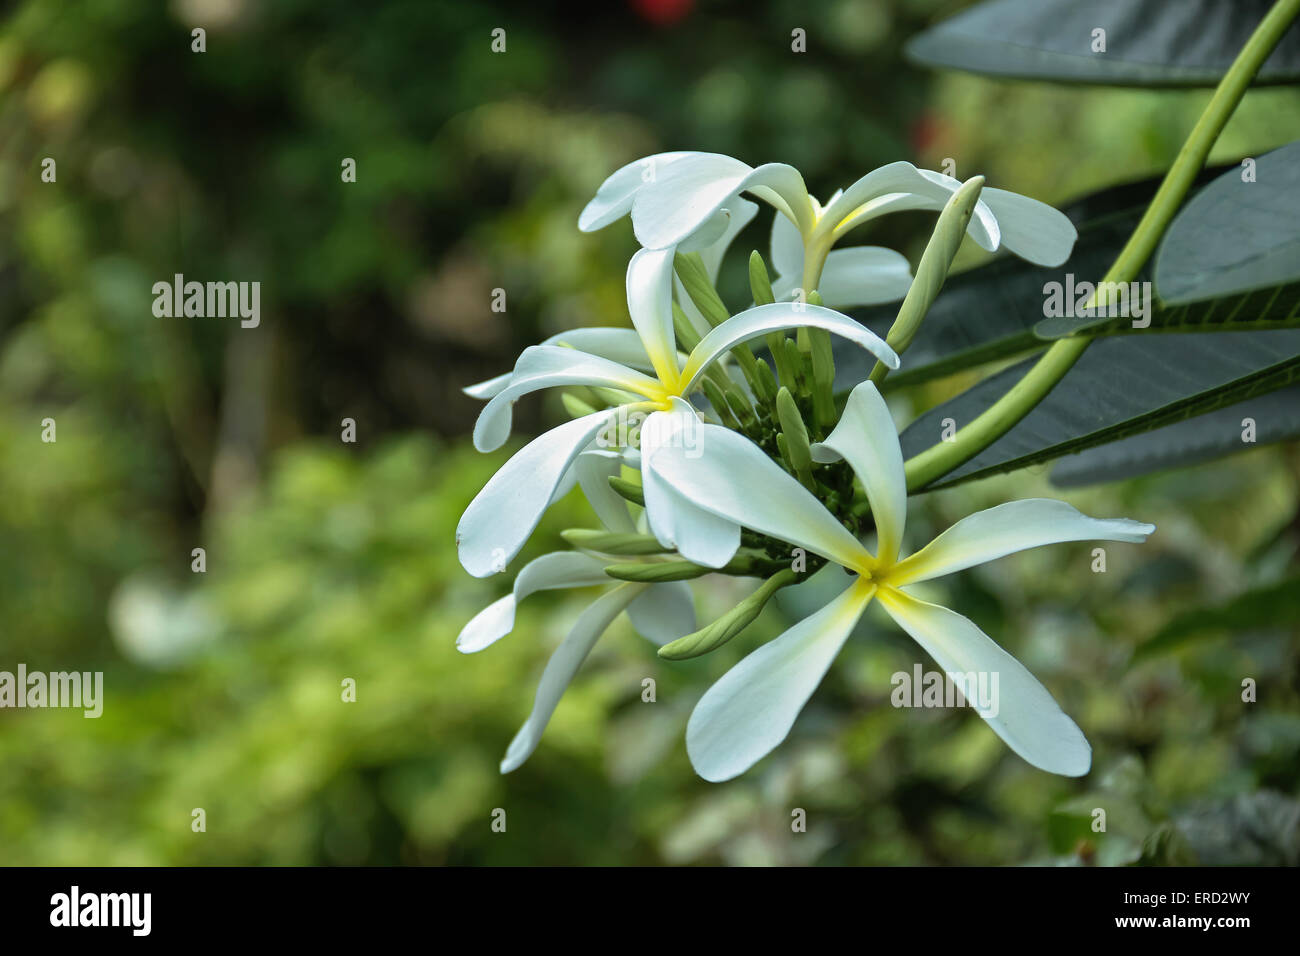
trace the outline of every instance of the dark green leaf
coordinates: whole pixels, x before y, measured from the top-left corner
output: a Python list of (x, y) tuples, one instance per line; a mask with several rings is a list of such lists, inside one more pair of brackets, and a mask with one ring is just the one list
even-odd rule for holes
[(1176, 216), (1162, 242), (1154, 267), (1157, 293), (1165, 304), (1192, 303), (1245, 291), (1300, 281), (1300, 141), (1265, 154), (1256, 161), (1253, 181), (1244, 181), (1245, 169), (1231, 170), (1201, 190)]
[[(912, 39), (905, 50), (910, 58), (923, 65), (1008, 77), (1078, 83), (1150, 87), (1214, 87), (1273, 3), (1267, 0), (1093, 0), (991, 0), (956, 15)], [(1261, 69), (1256, 82), (1263, 84), (1291, 82), (1300, 77), (1300, 33), (1293, 26)], [(1105, 52), (1094, 52), (1094, 29), (1105, 29)]]
[[(1300, 437), (1300, 386), (1291, 386), (1148, 432), (1122, 439), (1062, 458), (1053, 468), (1051, 479), (1056, 486), (1072, 487), (1122, 479), (1158, 471), (1197, 464), (1243, 450)], [(1252, 419), (1255, 430), (1252, 444), (1243, 439), (1245, 419)]]
[[(1061, 382), (1026, 417), (982, 452), (929, 486), (936, 487), (1032, 465), (1156, 428), (1284, 387), (1300, 377), (1300, 330), (1255, 332), (1193, 333), (1180, 335), (1130, 336), (1104, 339), (1092, 344)], [(1009, 390), (1026, 372), (1032, 360), (999, 372), (923, 415), (900, 436), (905, 457), (911, 457), (940, 440), (943, 419), (952, 419), (959, 428), (969, 423)]]

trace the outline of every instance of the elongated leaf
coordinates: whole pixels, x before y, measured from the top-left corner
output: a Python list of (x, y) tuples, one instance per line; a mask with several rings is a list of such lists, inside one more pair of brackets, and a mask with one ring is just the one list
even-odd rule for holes
[(1230, 636), (1253, 629), (1292, 628), (1300, 616), (1300, 576), (1293, 576), (1286, 579), (1250, 590), (1222, 604), (1188, 610), (1173, 618), (1153, 637), (1136, 648), (1132, 663), (1137, 664), (1164, 653), (1171, 652), (1196, 641), (1223, 636)]
[[(928, 486), (932, 488), (1036, 464), (1143, 432), (1275, 390), (1300, 379), (1300, 330), (1251, 332), (1191, 333), (1182, 335), (1128, 336), (1101, 340), (1091, 345), (1061, 382), (1025, 418), (978, 455)], [(988, 408), (1020, 379), (1033, 360), (1003, 370), (922, 415), (900, 436), (905, 456), (909, 458), (942, 439), (944, 419), (951, 419), (959, 429)]]
[(1162, 301), (1169, 304), (1197, 302), (1239, 292), (1300, 281), (1300, 141), (1260, 156), (1248, 182), (1249, 169), (1230, 170), (1200, 191), (1175, 217), (1158, 251), (1155, 268), (1156, 290)]
[[(1007, 77), (1080, 83), (1148, 87), (1215, 86), (1271, 5), (1271, 0), (1021, 0), (991, 0), (956, 15), (912, 39), (905, 52), (919, 64)], [(1300, 78), (1300, 31), (1290, 30), (1257, 75), (1259, 84), (1284, 83)], [(1097, 29), (1104, 30), (1105, 52), (1097, 51)]]
[[(1060, 487), (1073, 487), (1133, 477), (1157, 471), (1197, 464), (1250, 448), (1300, 437), (1300, 385), (1285, 388), (1145, 433), (1139, 434), (1064, 457), (1054, 465), (1051, 475), (1052, 483)], [(1249, 430), (1244, 423), (1247, 419), (1253, 424)]]

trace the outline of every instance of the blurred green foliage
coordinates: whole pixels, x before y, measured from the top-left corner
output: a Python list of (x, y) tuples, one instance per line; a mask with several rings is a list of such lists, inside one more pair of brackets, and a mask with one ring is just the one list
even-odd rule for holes
[[(1094, 773), (1078, 782), (1041, 774), (1017, 759), (971, 713), (890, 708), (889, 677), (923, 657), (880, 617), (866, 621), (781, 749), (740, 781), (710, 786), (692, 775), (681, 741), (687, 713), (707, 684), (817, 597), (806, 584), (715, 656), (669, 666), (621, 620), (597, 646), (529, 763), (506, 778), (496, 765), (527, 711), (544, 661), (593, 592), (547, 593), (528, 600), (512, 636), (473, 658), (453, 649), (461, 625), (509, 584), (465, 576), (452, 545), (457, 516), (505, 455), (477, 456), (463, 439), (478, 408), (459, 387), (507, 368), (520, 347), (567, 326), (624, 323), (623, 273), (634, 244), (626, 222), (590, 237), (576, 231), (577, 212), (608, 171), (657, 149), (700, 148), (799, 166), (820, 196), (895, 158), (941, 165), (1050, 201), (1164, 169), (1208, 96), (1026, 85), (918, 72), (901, 62), (901, 40), (956, 5), (927, 0), (612, 5), (565, 20), (565, 5), (186, 0), (171, 3), (25, 0), (0, 31), (0, 669), (104, 670), (107, 701), (98, 721), (74, 711), (0, 711), (0, 863), (1292, 863), (1300, 852), (1300, 685), (1295, 614), (1240, 595), (1286, 595), (1300, 552), (1295, 448), (1258, 449), (1224, 462), (1062, 496), (1087, 512), (1152, 520), (1159, 530), (1147, 546), (1108, 546), (1106, 573), (1093, 573), (1091, 545), (1067, 545), (1016, 556), (946, 581), (944, 600), (972, 617), (1041, 677), (1094, 743)], [(149, 287), (173, 274), (262, 281), (262, 327), (152, 317)], [(977, 507), (1056, 491), (1033, 469), (916, 499), (912, 530), (919, 541)], [(1300, 127), (1296, 90), (1252, 92), (1214, 154), (1221, 161), (1280, 145)], [(559, 529), (595, 522), (576, 495), (552, 511), (521, 560), (560, 546)], [(743, 234), (721, 283), (729, 303), (744, 297), (747, 249), (766, 249), (766, 216)], [(869, 236), (916, 256), (929, 220), (904, 214)], [(727, 580), (699, 588), (700, 619), (727, 609), (742, 585)], [(904, 395), (918, 412), (969, 382), (964, 376)], [(520, 432), (560, 413), (556, 403), (521, 407)], [(189, 52), (193, 25), (206, 25), (208, 53)], [(493, 27), (508, 28), (508, 53), (489, 52)], [(341, 418), (356, 419), (359, 442), (338, 442)], [(789, 52), (794, 26), (808, 30), (808, 54)], [(357, 183), (339, 181), (342, 158), (357, 159)], [(657, 703), (640, 702), (642, 678), (658, 680)], [(57, 159), (57, 183), (39, 181), (44, 156)], [(791, 833), (791, 809), (807, 810), (808, 832)], [(488, 308), (496, 287), (509, 291), (505, 315)], [(57, 443), (39, 440), (44, 417), (57, 420)], [(196, 546), (207, 549), (207, 573), (189, 571)], [(495, 807), (508, 811), (506, 834), (489, 829)], [(1242, 703), (1242, 679), (1258, 682), (1258, 702)], [(195, 807), (207, 811), (207, 833), (190, 830)], [(356, 680), (357, 703), (341, 701), (343, 679)], [(1107, 810), (1107, 833), (1092, 832), (1094, 809)]]

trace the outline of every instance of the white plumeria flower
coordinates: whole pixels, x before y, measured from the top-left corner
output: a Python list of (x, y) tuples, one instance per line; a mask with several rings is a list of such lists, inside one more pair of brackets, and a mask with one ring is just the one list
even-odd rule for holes
[[(457, 648), (463, 653), (478, 653), (512, 632), (518, 602), (541, 590), (606, 586), (606, 590), (581, 614), (571, 630), (551, 656), (541, 678), (530, 715), (508, 747), (499, 769), (505, 774), (517, 768), (534, 752), (557, 704), (595, 644), (621, 612), (626, 611), (635, 631), (659, 647), (696, 629), (692, 590), (685, 581), (649, 584), (613, 581), (605, 572), (606, 566), (626, 558), (609, 558), (579, 550), (547, 553), (525, 565), (515, 578), (512, 593), (492, 603), (465, 625), (457, 639)], [(621, 456), (590, 451), (580, 458), (582, 487), (610, 531), (635, 531), (626, 502), (613, 493), (604, 479), (618, 472)]]
[(1015, 501), (967, 516), (910, 557), (901, 558), (907, 495), (902, 455), (887, 407), (872, 382), (854, 388), (841, 420), (825, 442), (812, 446), (817, 461), (847, 460), (865, 489), (878, 532), (877, 552), (873, 556), (815, 497), (741, 434), (706, 425), (709, 455), (693, 461), (667, 445), (647, 464), (677, 493), (714, 514), (825, 557), (858, 576), (848, 588), (822, 609), (744, 658), (707, 691), (688, 720), (687, 748), (694, 767), (706, 780), (723, 781), (741, 774), (782, 742), (872, 598), (949, 674), (999, 674), (999, 705), (980, 714), (1016, 753), (1040, 769), (1068, 776), (1084, 775), (1091, 765), (1091, 748), (1078, 728), (1030, 672), (964, 616), (911, 595), (910, 586), (1022, 550), (1052, 543), (1090, 539), (1142, 542), (1155, 527), (1126, 519), (1093, 519), (1065, 503), (1047, 498)]
[[(666, 249), (693, 238), (697, 242), (724, 231), (723, 210), (744, 191), (770, 204), (793, 227), (799, 251), (787, 236), (774, 236), (774, 256), (782, 256), (777, 268), (787, 289), (802, 288), (805, 296), (815, 288), (831, 304), (823, 285), (830, 283), (832, 297), (853, 288), (850, 298), (867, 295), (876, 284), (886, 290), (897, 286), (899, 263), (883, 251), (857, 252), (832, 259), (831, 247), (855, 227), (885, 213), (906, 210), (940, 210), (961, 184), (956, 178), (901, 162), (890, 163), (865, 175), (822, 206), (809, 193), (797, 168), (776, 162), (754, 168), (726, 155), (698, 152), (676, 152), (653, 155), (627, 165), (608, 177), (580, 215), (579, 228), (594, 231), (630, 213), (636, 238), (645, 249)], [(991, 252), (1003, 245), (1026, 260), (1050, 267), (1067, 260), (1078, 234), (1069, 219), (1053, 207), (1013, 192), (987, 187), (983, 189), (967, 230), (972, 239)], [(851, 303), (838, 299), (833, 303), (843, 308)]]
[[(807, 327), (836, 333), (864, 348), (893, 369), (900, 363), (896, 354), (883, 340), (847, 316), (826, 308), (800, 304), (771, 304), (748, 309), (713, 328), (683, 361), (676, 347), (672, 316), (673, 250), (640, 250), (632, 257), (627, 274), (628, 311), (654, 375), (578, 349), (547, 344), (526, 348), (506, 382), (497, 389), (477, 419), (473, 435), (475, 447), (484, 453), (500, 447), (510, 436), (513, 405), (521, 396), (544, 388), (585, 385), (626, 392), (628, 403), (575, 419), (540, 435), (510, 459), (490, 480), (466, 510), (457, 528), (458, 554), (467, 572), (480, 577), (501, 571), (520, 550), (552, 500), (568, 491), (571, 464), (610, 422), (636, 414), (668, 413), (676, 422), (646, 421), (646, 428), (654, 434), (680, 435), (696, 415), (684, 398), (693, 392), (709, 366), (737, 345), (770, 332)], [(650, 527), (667, 547), (677, 544), (672, 527), (693, 528), (692, 521), (665, 514), (661, 498), (647, 507)], [(684, 511), (706, 521), (688, 501), (679, 506)]]

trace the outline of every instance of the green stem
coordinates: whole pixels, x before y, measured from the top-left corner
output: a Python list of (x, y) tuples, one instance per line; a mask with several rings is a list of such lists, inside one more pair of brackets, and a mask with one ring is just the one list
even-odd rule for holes
[[(1154, 251), (1224, 127), (1258, 71), (1300, 11), (1300, 0), (1278, 0), (1259, 24), (1219, 84), (1132, 235), (1105, 276), (1103, 283), (1131, 282)], [(956, 432), (951, 442), (939, 442), (905, 463), (908, 490), (921, 488), (974, 457), (1018, 423), (1056, 386), (1092, 342), (1092, 335), (1081, 335), (1057, 340), (1021, 380), (987, 410)]]

